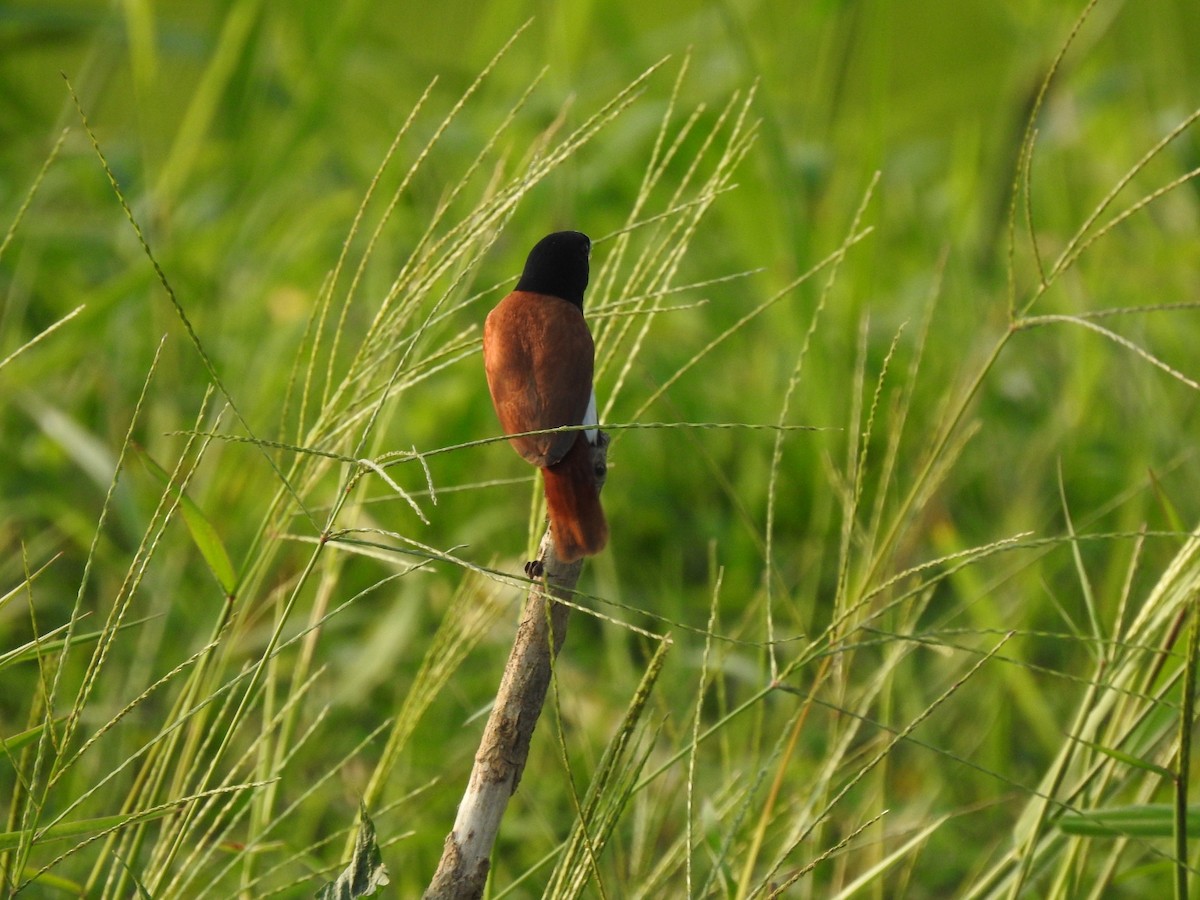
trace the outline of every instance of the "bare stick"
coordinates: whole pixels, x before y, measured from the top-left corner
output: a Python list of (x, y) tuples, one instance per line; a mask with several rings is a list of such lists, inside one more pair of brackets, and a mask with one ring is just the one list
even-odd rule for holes
[[(439, 866), (424, 896), (425, 900), (473, 900), (482, 896), (490, 865), (489, 860), (504, 811), (521, 778), (527, 759), (531, 740), (549, 685), (553, 663), (565, 638), (569, 608), (554, 601), (568, 599), (582, 571), (583, 560), (565, 564), (558, 559), (549, 528), (540, 545), (538, 560), (543, 566), (543, 577), (532, 585), (501, 682), (452, 831), (447, 836)], [(608, 435), (601, 431), (591, 454), (600, 487), (606, 478)]]

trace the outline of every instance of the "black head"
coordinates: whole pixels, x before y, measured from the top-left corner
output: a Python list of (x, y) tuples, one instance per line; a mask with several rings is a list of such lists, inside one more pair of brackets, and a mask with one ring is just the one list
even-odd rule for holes
[(521, 277), (515, 290), (535, 292), (555, 296), (573, 303), (582, 309), (584, 292), (588, 283), (591, 242), (587, 235), (574, 231), (563, 231), (550, 234), (539, 241), (528, 255)]

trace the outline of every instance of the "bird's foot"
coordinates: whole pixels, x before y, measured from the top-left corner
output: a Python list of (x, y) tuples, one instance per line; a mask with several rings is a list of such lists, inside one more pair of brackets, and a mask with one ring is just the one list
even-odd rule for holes
[(531, 579), (538, 579), (544, 574), (544, 562), (540, 559), (533, 559), (525, 563), (524, 570), (527, 576)]

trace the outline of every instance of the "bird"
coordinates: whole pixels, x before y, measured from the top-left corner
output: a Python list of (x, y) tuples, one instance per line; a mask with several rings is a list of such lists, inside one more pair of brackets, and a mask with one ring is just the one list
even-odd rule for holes
[[(542, 470), (548, 516), (556, 556), (566, 564), (601, 552), (608, 541), (608, 527), (599, 498), (598, 478), (590, 452), (599, 438), (594, 384), (594, 342), (583, 315), (584, 294), (588, 284), (591, 241), (582, 231), (558, 231), (539, 240), (530, 251), (517, 284), (486, 316), (483, 338), (483, 361), (490, 394), (501, 427), (519, 456)], [(591, 428), (540, 434), (524, 433), (580, 424)], [(541, 565), (535, 560), (525, 567), (532, 578), (541, 573)]]

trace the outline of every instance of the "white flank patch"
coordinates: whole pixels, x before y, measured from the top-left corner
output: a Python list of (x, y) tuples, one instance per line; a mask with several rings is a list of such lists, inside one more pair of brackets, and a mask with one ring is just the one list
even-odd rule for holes
[[(594, 426), (598, 424), (598, 419), (595, 392), (593, 387), (591, 393), (587, 409), (581, 424)], [(587, 428), (584, 433), (589, 443), (595, 445), (598, 438), (598, 428)]]

